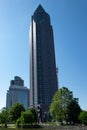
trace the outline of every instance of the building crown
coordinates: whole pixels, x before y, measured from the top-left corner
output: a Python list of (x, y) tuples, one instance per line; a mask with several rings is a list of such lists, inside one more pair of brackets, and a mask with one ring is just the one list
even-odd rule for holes
[(39, 5), (35, 11), (34, 13), (38, 13), (45, 12), (44, 8), (39, 4)]

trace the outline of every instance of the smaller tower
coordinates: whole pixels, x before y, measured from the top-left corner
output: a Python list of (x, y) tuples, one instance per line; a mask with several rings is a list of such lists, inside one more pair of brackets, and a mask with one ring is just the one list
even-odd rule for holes
[(7, 89), (6, 102), (6, 106), (7, 108), (11, 108), (14, 104), (18, 102), (22, 104), (23, 104), (23, 105), (26, 110), (29, 106), (29, 89), (28, 88), (24, 86), (24, 80), (22, 80), (19, 76), (15, 76), (14, 78), (15, 79), (10, 81), (10, 86), (8, 91)]

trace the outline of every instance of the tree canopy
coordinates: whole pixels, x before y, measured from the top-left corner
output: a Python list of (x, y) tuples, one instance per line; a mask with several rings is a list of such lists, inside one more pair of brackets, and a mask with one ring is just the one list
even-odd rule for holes
[(81, 111), (79, 117), (79, 119), (81, 122), (82, 123), (86, 125), (87, 125), (87, 111)]
[(0, 115), (0, 122), (1, 124), (5, 124), (5, 127), (7, 127), (7, 123), (9, 122), (9, 110), (8, 109), (4, 107), (5, 108), (2, 108)]
[(25, 111), (24, 106), (23, 108), (23, 104), (17, 103), (16, 104), (15, 103), (11, 109), (10, 113), (11, 115), (12, 121), (16, 121), (19, 117), (20, 119), (21, 113), (21, 112)]
[(70, 122), (74, 123), (72, 124), (79, 123), (79, 119), (78, 118), (81, 111), (81, 109), (78, 103), (78, 99), (74, 98), (69, 104), (67, 107), (67, 108), (68, 122), (72, 123)]
[[(55, 94), (53, 98), (52, 102), (50, 106), (50, 113), (54, 120), (57, 120), (61, 122), (66, 121), (67, 123), (68, 118), (70, 118), (71, 114), (70, 116), (71, 112), (70, 114), (71, 110), (70, 109), (74, 110), (74, 109), (78, 107), (79, 109), (79, 106), (75, 98), (73, 98), (73, 94), (72, 91), (71, 91), (67, 88), (65, 87), (63, 87), (59, 89)], [(72, 106), (73, 103), (74, 106)], [(80, 110), (76, 110), (78, 111)], [(76, 112), (78, 113), (80, 112)]]
[(16, 123), (17, 125), (22, 124), (28, 124), (37, 123), (37, 114), (35, 110), (36, 109), (30, 108), (32, 109), (29, 109), (24, 112), (22, 112), (21, 116), (17, 121)]

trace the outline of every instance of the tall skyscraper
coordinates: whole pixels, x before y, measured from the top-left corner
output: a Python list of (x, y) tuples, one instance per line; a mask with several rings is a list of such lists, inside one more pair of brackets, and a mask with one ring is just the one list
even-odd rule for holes
[(7, 108), (11, 108), (14, 104), (18, 102), (19, 103), (23, 104), (23, 105), (26, 110), (29, 106), (29, 89), (28, 88), (24, 86), (24, 79), (23, 81), (20, 77), (16, 76), (15, 76), (14, 80), (11, 80), (9, 90), (7, 91), (6, 106)]
[(47, 111), (52, 100), (53, 96), (57, 90), (58, 88), (57, 76), (56, 69), (55, 55), (54, 46), (54, 42), (53, 31), (50, 19), (50, 17), (46, 11), (45, 13), (45, 11), (41, 5), (39, 5), (31, 18), (30, 33), (30, 106), (36, 106), (40, 105), (45, 112), (45, 110)]

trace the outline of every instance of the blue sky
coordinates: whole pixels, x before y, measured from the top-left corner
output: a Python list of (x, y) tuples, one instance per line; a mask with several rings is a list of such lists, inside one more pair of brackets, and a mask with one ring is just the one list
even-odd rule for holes
[(55, 48), (56, 60), (56, 64), (59, 69), (59, 75), (58, 73), (59, 81), (59, 85), (60, 89), (63, 86), (68, 87), (70, 91), (73, 91), (74, 97), (79, 98), (79, 103), (82, 109), (83, 109), (87, 110), (87, 105), (86, 98), (87, 100), (86, 94), (87, 96), (87, 0), (48, 0), (50, 1), (44, 0), (0, 0), (0, 109), (6, 105), (6, 93), (9, 88), (10, 82), (16, 75), (21, 77), (25, 82), (25, 86), (29, 87), (29, 29), (31, 17), (33, 13), (40, 3), (49, 14), (51, 18), (51, 23), (53, 27), (54, 33)]

